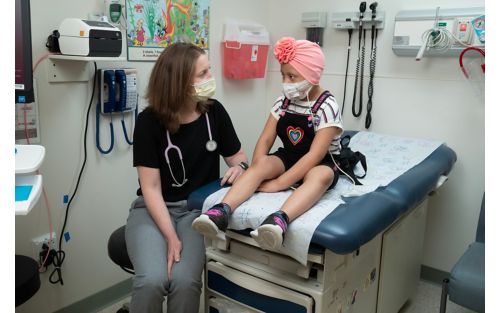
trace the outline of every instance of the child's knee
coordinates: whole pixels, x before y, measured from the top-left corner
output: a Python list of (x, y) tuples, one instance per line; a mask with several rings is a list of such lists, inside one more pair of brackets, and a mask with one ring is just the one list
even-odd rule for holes
[(257, 159), (253, 161), (250, 167), (250, 168), (259, 169), (265, 167), (269, 162), (269, 156), (267, 155), (263, 156), (262, 156)]
[(318, 166), (314, 168), (308, 173), (308, 177), (309, 176), (318, 182), (323, 186), (329, 187), (333, 182), (335, 177), (336, 173), (326, 166)]
[(254, 172), (262, 174), (263, 173), (265, 173), (269, 171), (270, 162), (269, 161), (269, 156), (262, 156), (254, 162), (252, 164), (249, 169), (250, 170)]

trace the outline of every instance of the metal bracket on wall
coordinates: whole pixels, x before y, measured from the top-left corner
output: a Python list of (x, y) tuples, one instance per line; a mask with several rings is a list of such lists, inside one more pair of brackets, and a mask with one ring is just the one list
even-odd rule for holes
[(90, 80), (90, 73), (88, 63), (90, 62), (84, 61), (79, 61), (60, 59), (49, 57), (49, 62), (47, 62), (47, 67), (48, 81), (52, 83), (71, 82), (84, 82)]
[(79, 56), (57, 55), (50, 55), (47, 64), (48, 81), (52, 83), (75, 82), (85, 82), (90, 80), (92, 72), (88, 64), (95, 61), (110, 61), (114, 62), (119, 61), (126, 61), (126, 57), (85, 57)]

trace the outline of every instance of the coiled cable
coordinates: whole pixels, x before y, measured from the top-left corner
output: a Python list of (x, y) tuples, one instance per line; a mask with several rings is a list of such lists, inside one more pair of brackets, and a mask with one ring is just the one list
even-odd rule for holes
[[(361, 29), (359, 32), (359, 39), (358, 54), (356, 66), (355, 81), (353, 97), (352, 108), (352, 112), (353, 116), (358, 117), (361, 115), (362, 109), (362, 101), (359, 102), (359, 111), (356, 112), (356, 98), (358, 82), (360, 79), (360, 97), (362, 94), (362, 83), (363, 69), (365, 48), (363, 43), (362, 42), (362, 35), (363, 31)], [(360, 67), (361, 69), (361, 78), (359, 79), (360, 74)]]
[(371, 112), (373, 104), (372, 103), (373, 91), (374, 89), (373, 84), (375, 72), (376, 64), (376, 51), (377, 49), (376, 42), (378, 34), (378, 29), (375, 29), (375, 33), (373, 34), (372, 35), (372, 47), (369, 66), (370, 70), (369, 82), (368, 87), (368, 93), (367, 112), (365, 122), (365, 127), (367, 130), (370, 126), (372, 121)]

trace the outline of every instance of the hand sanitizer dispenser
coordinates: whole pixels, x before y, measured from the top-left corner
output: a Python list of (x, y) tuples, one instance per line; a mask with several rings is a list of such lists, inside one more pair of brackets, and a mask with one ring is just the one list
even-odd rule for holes
[(321, 47), (323, 43), (323, 31), (326, 26), (327, 18), (327, 12), (303, 12), (301, 18), (302, 26), (306, 28), (306, 39), (310, 41), (315, 42)]

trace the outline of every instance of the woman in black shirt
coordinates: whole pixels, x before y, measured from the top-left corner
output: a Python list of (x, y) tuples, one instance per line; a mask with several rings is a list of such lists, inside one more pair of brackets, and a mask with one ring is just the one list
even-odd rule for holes
[(166, 48), (158, 59), (152, 71), (146, 95), (149, 105), (138, 117), (134, 133), (133, 165), (137, 168), (139, 180), (138, 198), (133, 202), (127, 222), (126, 233), (127, 249), (135, 271), (130, 312), (161, 312), (164, 296), (168, 296), (168, 312), (198, 312), (201, 289), (201, 275), (205, 259), (203, 237), (191, 228), (192, 222), (201, 212), (187, 209), (186, 199), (193, 190), (219, 177), (219, 154), (223, 157), (229, 168), (226, 172), (221, 183), (231, 183), (244, 171), (239, 164), (247, 160), (228, 114), (219, 101), (210, 98), (215, 93), (215, 81), (211, 74), (207, 54), (201, 49), (189, 43), (175, 43)]

